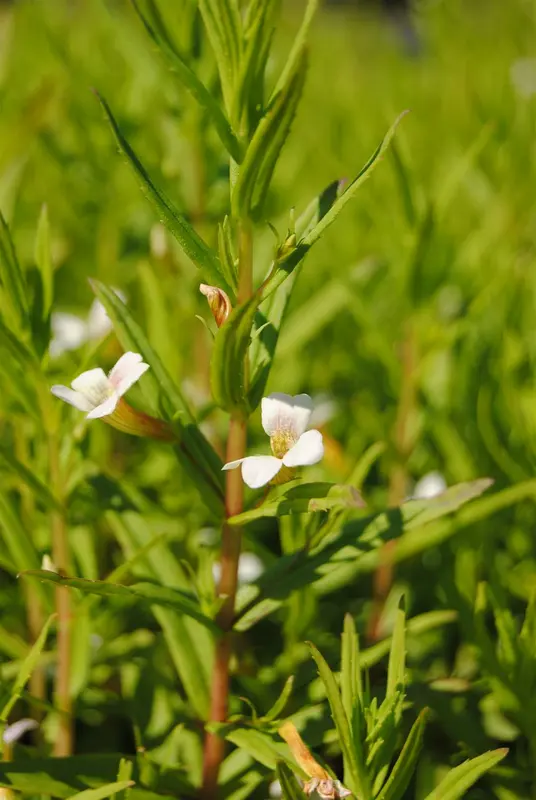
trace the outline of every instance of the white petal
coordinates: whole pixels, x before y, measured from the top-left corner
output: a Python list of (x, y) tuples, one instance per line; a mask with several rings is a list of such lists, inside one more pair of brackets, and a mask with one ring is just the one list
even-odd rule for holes
[(113, 388), (110, 383), (104, 372), (101, 368), (96, 368), (83, 373), (71, 382), (71, 386), (76, 392), (80, 392), (91, 404), (91, 408), (95, 408), (105, 401), (110, 395)]
[(261, 405), (262, 415), (262, 424), (265, 431), (269, 436), (279, 431), (288, 431), (298, 438), (307, 428), (313, 407), (312, 399), (306, 394), (301, 394), (293, 397), (282, 393), (274, 393), (262, 399)]
[(445, 479), (442, 474), (436, 471), (432, 471), (421, 478), (414, 487), (413, 494), (413, 498), (424, 499), (431, 499), (441, 494), (446, 490), (447, 486)]
[(76, 349), (86, 342), (88, 338), (88, 332), (86, 322), (76, 315), (65, 312), (54, 312), (51, 316), (51, 327), (53, 336), (49, 347), (49, 351), (52, 358), (58, 357), (64, 352)]
[(74, 390), (62, 385), (55, 385), (51, 387), (51, 393), (55, 396), (63, 400), (81, 411), (87, 412), (92, 410), (93, 404), (82, 394), (75, 391)]
[(240, 555), (238, 567), (238, 580), (240, 584), (249, 583), (254, 582), (264, 571), (264, 565), (261, 559), (256, 554), (245, 552)]
[(311, 430), (302, 434), (294, 446), (287, 452), (283, 458), (283, 462), (285, 466), (291, 467), (311, 465), (318, 463), (322, 458), (324, 454), (324, 449), (322, 435), (318, 430)]
[(25, 733), (38, 727), (38, 723), (36, 720), (28, 718), (22, 718), (5, 728), (2, 738), (5, 744), (11, 744), (18, 741)]
[(251, 456), (242, 460), (242, 476), (244, 481), (250, 488), (255, 489), (259, 488), (267, 484), (280, 470), (283, 464), (282, 460), (272, 456)]
[(92, 340), (101, 338), (108, 334), (112, 329), (113, 325), (102, 303), (97, 299), (95, 299), (90, 308), (87, 321), (87, 327), (88, 337)]
[(221, 469), (225, 471), (232, 470), (240, 466), (245, 459), (242, 458), (237, 460), (226, 463)]
[(113, 413), (119, 401), (119, 396), (115, 391), (113, 394), (87, 414), (87, 419), (95, 419), (107, 416)]
[(119, 359), (109, 374), (109, 379), (117, 392), (120, 397), (149, 369), (149, 365), (143, 363), (141, 355), (133, 352), (127, 352)]

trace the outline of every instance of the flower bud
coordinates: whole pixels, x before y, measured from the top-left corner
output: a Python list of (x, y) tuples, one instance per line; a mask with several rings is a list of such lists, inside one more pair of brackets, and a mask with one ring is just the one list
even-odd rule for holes
[(102, 418), (104, 422), (125, 433), (136, 436), (170, 442), (175, 440), (176, 436), (170, 426), (163, 420), (151, 416), (131, 407), (121, 397), (115, 409), (110, 415), (108, 415)]
[(223, 290), (213, 286), (201, 284), (199, 288), (201, 293), (207, 298), (211, 310), (217, 325), (219, 328), (226, 321), (232, 310), (232, 307), (228, 296)]
[(305, 744), (293, 723), (286, 721), (279, 729), (279, 734), (287, 743), (297, 763), (311, 779), (303, 784), (303, 792), (309, 796), (315, 792), (323, 800), (336, 800), (350, 796), (351, 792), (342, 785), (340, 781), (332, 778), (329, 774), (315, 759)]

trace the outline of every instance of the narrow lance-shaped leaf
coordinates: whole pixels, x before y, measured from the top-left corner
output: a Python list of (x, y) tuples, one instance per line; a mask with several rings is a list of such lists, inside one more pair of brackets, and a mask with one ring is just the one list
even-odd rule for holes
[(283, 762), (278, 762), (276, 765), (276, 772), (277, 778), (280, 784), (282, 795), (286, 800), (303, 800), (303, 793), (294, 775), (289, 767)]
[(217, 514), (221, 513), (223, 500), (223, 483), (221, 470), (222, 462), (195, 423), (192, 413), (184, 397), (172, 379), (127, 307), (113, 290), (97, 281), (92, 281), (91, 285), (96, 295), (104, 306), (113, 323), (117, 335), (125, 350), (133, 350), (142, 354), (147, 363), (152, 367), (145, 375), (145, 386), (149, 389), (148, 398), (155, 411), (159, 409), (161, 395), (165, 398), (165, 410), (177, 430), (180, 443), (178, 452), (181, 463), (191, 474), (192, 470), (197, 478), (196, 485), (211, 509)]
[(53, 299), (53, 267), (51, 254), (50, 235), (50, 230), (47, 206), (43, 205), (40, 215), (37, 228), (35, 246), (35, 261), (38, 267), (41, 279), (42, 289), (42, 314), (44, 320), (49, 315)]
[(238, 177), (233, 189), (231, 201), (234, 214), (238, 217), (245, 214), (249, 215), (254, 204), (256, 215), (260, 212), (277, 160), (290, 130), (303, 89), (307, 63), (307, 56), (304, 49), (294, 71), (284, 87), (274, 98), (260, 122), (247, 149)]
[(411, 729), (397, 760), (392, 769), (388, 779), (375, 800), (402, 800), (417, 765), (418, 759), (422, 748), (424, 732), (429, 709), (423, 709)]
[(70, 796), (69, 800), (104, 800), (109, 797), (134, 785), (134, 781), (126, 780), (124, 781), (119, 781), (102, 786), (95, 789), (89, 789)]
[(17, 257), (10, 230), (4, 217), (0, 211), (0, 281), (5, 299), (3, 313), (11, 323), (11, 327), (18, 333), (22, 333), (28, 329), (29, 313), (27, 300), (25, 279)]
[(452, 769), (432, 792), (428, 794), (424, 800), (457, 800), (463, 797), (469, 788), (484, 774), (505, 758), (508, 752), (507, 747), (488, 752), (467, 761)]
[(404, 597), (401, 597), (397, 610), (389, 659), (386, 695), (387, 698), (391, 697), (399, 692), (405, 681), (405, 606)]
[(362, 800), (371, 800), (371, 791), (368, 776), (363, 762), (358, 755), (358, 751), (355, 747), (346, 715), (335, 677), (324, 658), (314, 645), (309, 643), (311, 653), (317, 665), (320, 677), (324, 684), (334, 723), (336, 728), (345, 766), (345, 775), (348, 771), (348, 780), (349, 788)]
[(350, 614), (346, 614), (344, 620), (344, 628), (342, 636), (341, 669), (341, 692), (343, 705), (349, 724), (352, 725), (356, 706), (360, 708), (362, 701), (363, 692), (359, 654), (359, 642), (354, 621)]
[(0, 713), (0, 749), (1, 751), (3, 740), (2, 735), (2, 723), (6, 723), (13, 707), (20, 696), (33, 671), (36, 667), (40, 656), (45, 644), (51, 624), (56, 617), (56, 614), (52, 614), (46, 622), (39, 636), (31, 648), (28, 654), (22, 664), (14, 684), (9, 693), (8, 699)]
[[(143, 14), (138, 0), (133, 0), (133, 4), (141, 20), (149, 35), (167, 60), (172, 70), (176, 73), (183, 84), (199, 104), (207, 113), (212, 121), (222, 143), (235, 161), (240, 164), (242, 158), (242, 148), (229, 122), (216, 99), (208, 90), (178, 51), (177, 49), (166, 35), (162, 25), (152, 25), (147, 16)], [(153, 13), (159, 13), (153, 3)]]
[(149, 583), (139, 583), (128, 587), (120, 584), (113, 584), (102, 581), (94, 581), (78, 578), (65, 578), (56, 573), (45, 570), (32, 570), (22, 573), (25, 577), (34, 578), (38, 580), (72, 588), (87, 593), (107, 597), (113, 597), (132, 601), (137, 600), (142, 602), (171, 608), (180, 613), (191, 617), (210, 629), (215, 633), (220, 631), (212, 620), (201, 612), (199, 605), (194, 598), (178, 590)]
[(302, 22), (296, 35), (286, 63), (276, 84), (273, 94), (274, 97), (287, 84), (289, 77), (294, 71), (299, 60), (301, 59), (303, 50), (306, 44), (309, 29), (318, 8), (319, 3), (318, 0), (307, 0), (307, 4)]
[(373, 171), (380, 162), (392, 139), (399, 123), (407, 112), (403, 112), (395, 121), (375, 151), (353, 181), (341, 191), (341, 183), (337, 181), (330, 184), (320, 197), (321, 201), (314, 200), (305, 212), (308, 220), (305, 232), (297, 241), (296, 247), (274, 265), (272, 273), (263, 288), (263, 297), (267, 297), (272, 292), (276, 290), (303, 259), (310, 248), (333, 222), (345, 206), (353, 197), (362, 184), (371, 177)]
[(292, 690), (294, 681), (294, 677), (290, 676), (287, 680), (280, 695), (272, 707), (263, 718), (264, 721), (271, 721), (279, 718), (283, 712), (289, 700)]
[(199, 0), (199, 7), (216, 60), (220, 77), (223, 96), (228, 113), (233, 109), (235, 86), (235, 81), (238, 71), (241, 53), (241, 23), (238, 8), (235, 4), (226, 0)]
[[(114, 135), (119, 149), (126, 159), (141, 185), (142, 191), (155, 208), (162, 223), (167, 227), (177, 240), (186, 254), (196, 266), (201, 269), (208, 283), (220, 286), (224, 280), (217, 255), (204, 241), (186, 219), (175, 207), (162, 190), (158, 189), (151, 179), (132, 148), (122, 133), (107, 103), (98, 93), (97, 95)], [(226, 283), (222, 288), (229, 289)]]
[(236, 119), (241, 119), (248, 110), (248, 103), (259, 104), (262, 110), (262, 94), (256, 92), (256, 79), (261, 78), (264, 69), (266, 52), (270, 45), (273, 33), (275, 20), (281, 6), (281, 0), (253, 0), (248, 5), (244, 22), (244, 50), (240, 66), (235, 93), (235, 104), (234, 115)]
[(217, 404), (228, 411), (236, 411), (247, 412), (248, 408), (245, 361), (251, 336), (252, 325), (259, 298), (255, 293), (246, 303), (235, 309), (219, 330), (215, 338), (211, 364), (211, 383), (213, 396)]

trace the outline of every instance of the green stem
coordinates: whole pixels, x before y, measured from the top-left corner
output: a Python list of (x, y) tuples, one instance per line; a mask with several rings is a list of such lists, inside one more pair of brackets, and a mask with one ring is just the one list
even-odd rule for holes
[[(212, 679), (210, 712), (209, 721), (214, 722), (223, 722), (227, 719), (230, 681), (229, 667), (232, 645), (232, 629), (235, 612), (235, 604), (238, 581), (238, 569), (241, 546), (241, 530), (224, 522), (222, 529), (221, 562), (221, 575), (218, 591), (225, 599), (218, 616), (217, 621), (222, 631), (216, 647)], [(201, 797), (205, 800), (213, 800), (217, 794), (219, 770), (225, 755), (225, 741), (217, 735), (209, 732), (205, 738)], [(238, 303), (245, 302), (252, 294), (252, 231), (250, 220), (241, 220), (239, 226), (239, 274)], [(231, 417), (227, 442), (226, 461), (236, 460), (245, 456), (246, 448), (247, 420), (237, 415)], [(226, 472), (225, 505), (226, 519), (241, 512), (243, 508), (243, 483), (240, 469)]]

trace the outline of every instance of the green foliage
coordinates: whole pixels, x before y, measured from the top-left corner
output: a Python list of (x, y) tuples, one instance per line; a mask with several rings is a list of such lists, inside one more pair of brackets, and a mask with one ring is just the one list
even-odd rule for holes
[[(507, 4), (421, 3), (399, 21), (315, 0), (192, 0), (37, 4), (23, 1), (0, 6), (0, 427), (0, 720), (3, 748), (0, 787), (24, 797), (136, 800), (206, 797), (205, 733), (212, 732), (227, 743), (219, 775), (219, 795), (229, 800), (264, 799), (276, 779), (286, 800), (304, 797), (302, 782), (326, 780), (333, 794), (347, 786), (359, 800), (524, 799), (536, 793), (536, 578), (535, 513), (534, 162), (534, 19), (523, 0)], [(312, 394), (325, 447), (324, 460), (236, 503), (240, 472), (221, 472), (224, 461), (269, 450), (258, 407), (271, 391)], [(126, 397), (130, 413), (173, 433), (160, 439), (131, 437), (60, 403), (49, 390), (101, 365), (107, 374), (125, 351), (139, 353), (150, 367)], [(227, 292), (233, 311), (218, 330), (198, 288), (201, 280)], [(222, 560), (234, 558), (242, 541), (237, 599), (230, 584), (217, 587)], [(286, 721), (300, 731), (308, 758), (294, 751), (278, 732)], [(247, 450), (228, 441), (229, 418), (248, 424)], [(228, 709), (213, 684), (227, 655), (230, 673)], [(431, 498), (419, 480), (430, 473), (450, 487)], [(11, 725), (28, 716), (40, 726), (17, 741)], [(70, 721), (75, 732), (73, 753), (58, 757)]]

